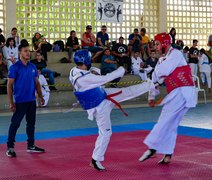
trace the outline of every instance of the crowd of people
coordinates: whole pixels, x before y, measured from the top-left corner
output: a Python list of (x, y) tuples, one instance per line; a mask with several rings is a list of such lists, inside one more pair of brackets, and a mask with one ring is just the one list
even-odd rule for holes
[[(86, 49), (92, 53), (92, 62), (101, 63), (101, 74), (105, 75), (115, 70), (120, 66), (124, 67), (126, 71), (125, 74), (130, 74), (139, 76), (141, 80), (145, 80), (149, 77), (151, 77), (159, 58), (163, 56), (165, 52), (156, 52), (154, 46), (154, 41), (149, 38), (146, 34), (146, 29), (144, 28), (139, 29), (135, 28), (133, 32), (128, 37), (128, 43), (125, 44), (125, 38), (121, 36), (117, 41), (111, 41), (105, 25), (101, 26), (101, 31), (97, 32), (96, 37), (92, 31), (92, 26), (89, 24), (79, 40), (77, 37), (77, 32), (73, 30), (71, 32), (65, 43), (63, 41), (59, 40), (51, 44), (47, 40), (41, 33), (37, 32), (34, 35), (32, 39), (33, 51), (36, 51), (36, 59), (32, 60), (36, 67), (41, 70), (41, 74), (48, 78), (48, 82), (50, 90), (57, 90), (54, 85), (56, 81), (53, 79), (61, 74), (47, 68), (47, 64), (48, 60), (47, 53), (52, 50), (56, 52), (61, 51), (67, 51), (68, 55), (68, 58), (66, 62), (72, 62), (74, 53), (80, 49)], [(198, 40), (194, 39), (191, 47), (185, 46), (183, 40), (176, 39), (177, 35), (175, 28), (172, 28), (169, 33), (172, 39), (172, 46), (178, 49), (183, 53), (184, 57), (192, 70), (192, 74), (197, 76), (199, 70), (202, 86), (208, 86), (208, 92), (211, 92), (211, 72), (212, 50), (211, 45), (208, 52), (204, 48), (198, 49)], [(1, 86), (6, 84), (7, 72), (11, 65), (18, 61), (19, 54), (18, 51), (18, 47), (20, 43), (20, 38), (17, 32), (17, 28), (11, 28), (11, 33), (5, 38), (0, 28), (0, 64)], [(0, 89), (0, 93), (6, 93), (6, 88), (3, 86)], [(113, 80), (113, 86), (117, 86), (115, 83), (119, 82), (120, 78)], [(211, 42), (212, 38), (208, 40)]]
[[(197, 100), (194, 85), (193, 77), (197, 72), (197, 64), (199, 64), (202, 79), (210, 86), (209, 69), (212, 47), (212, 34), (209, 38), (208, 43), (210, 50), (208, 55), (204, 49), (198, 50), (197, 47), (198, 40), (193, 40), (193, 45), (189, 50), (184, 45), (182, 40), (178, 40), (175, 44), (176, 29), (172, 29), (169, 34), (165, 33), (156, 34), (152, 43), (146, 35), (146, 29), (142, 28), (139, 34), (139, 29), (134, 29), (133, 33), (129, 35), (129, 45), (124, 44), (124, 37), (120, 37), (118, 43), (114, 43), (112, 47), (109, 46), (109, 37), (106, 33), (106, 26), (102, 26), (102, 30), (97, 33), (97, 38), (93, 35), (91, 26), (86, 26), (86, 32), (82, 34), (81, 43), (81, 51), (75, 31), (70, 33), (71, 43), (67, 45), (70, 58), (75, 50), (74, 59), (75, 67), (71, 68), (69, 79), (74, 88), (74, 93), (79, 103), (88, 114), (88, 119), (92, 120), (95, 119), (99, 130), (99, 135), (96, 141), (91, 160), (91, 166), (100, 171), (105, 171), (106, 169), (101, 163), (104, 159), (105, 155), (112, 133), (112, 128), (110, 114), (116, 104), (127, 117), (127, 114), (118, 103), (131, 99), (148, 92), (148, 102), (151, 107), (158, 105), (155, 98), (159, 93), (160, 84), (165, 84), (167, 91), (167, 95), (160, 104), (163, 106), (159, 120), (144, 141), (148, 149), (139, 159), (142, 163), (157, 153), (164, 155), (159, 164), (166, 164), (170, 163), (175, 148), (177, 136), (177, 129), (181, 120), (188, 110), (196, 106)], [(46, 80), (42, 74), (47, 75), (50, 80), (50, 84), (54, 86), (54, 77), (60, 74), (47, 68), (47, 52), (50, 48), (50, 45), (43, 36), (36, 32), (33, 42), (36, 52), (36, 59), (30, 61), (30, 54), (29, 43), (24, 39), (12, 37), (7, 38), (8, 43), (2, 46), (3, 55), (0, 59), (0, 65), (7, 61), (7, 69), (9, 68), (7, 89), (10, 105), (10, 109), (14, 112), (11, 121), (8, 133), (7, 148), (6, 155), (9, 157), (16, 157), (15, 146), (15, 139), (16, 133), (24, 116), (26, 116), (27, 126), (26, 124), (27, 142), (27, 152), (31, 152), (44, 153), (45, 149), (38, 147), (35, 143), (34, 132), (35, 134), (36, 110), (36, 92), (41, 106), (45, 106), (48, 101), (50, 95)], [(111, 81), (117, 83), (127, 72), (138, 76), (145, 81), (138, 84), (123, 88), (106, 88), (102, 86)], [(101, 71), (92, 67), (92, 63), (97, 61), (101, 58)], [(16, 49), (16, 42), (18, 45), (18, 55), (15, 56), (11, 49)], [(8, 67), (8, 60), (12, 64)], [(59, 46), (62, 43), (54, 43)]]

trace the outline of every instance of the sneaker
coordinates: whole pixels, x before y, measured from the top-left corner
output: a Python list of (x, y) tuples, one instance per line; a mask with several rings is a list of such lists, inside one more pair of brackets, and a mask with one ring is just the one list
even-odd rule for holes
[(144, 153), (139, 159), (140, 162), (142, 162), (148, 159), (153, 156), (156, 152), (156, 150), (152, 149), (150, 149), (145, 152)]
[(56, 87), (51, 85), (52, 86), (49, 86), (50, 91), (57, 91)]
[(106, 171), (106, 170), (99, 161), (97, 161), (93, 159), (92, 160), (92, 161), (90, 165), (92, 167), (98, 170), (99, 171)]
[(27, 152), (30, 152), (41, 153), (45, 152), (45, 149), (40, 148), (34, 145), (32, 146), (27, 148)]
[(14, 148), (8, 148), (7, 152), (6, 153), (7, 156), (10, 157), (16, 157), (16, 152), (15, 154)]
[(61, 74), (56, 72), (55, 71), (54, 77), (62, 76), (61, 75)]

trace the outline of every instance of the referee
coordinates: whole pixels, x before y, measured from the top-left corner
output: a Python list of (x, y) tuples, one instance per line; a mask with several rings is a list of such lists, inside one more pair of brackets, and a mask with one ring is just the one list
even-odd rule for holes
[(27, 152), (45, 152), (45, 150), (34, 145), (34, 139), (35, 128), (36, 114), (36, 102), (35, 91), (37, 91), (41, 104), (44, 104), (44, 100), (42, 96), (41, 89), (38, 79), (38, 74), (35, 65), (29, 62), (30, 58), (30, 51), (28, 42), (26, 40), (22, 40), (18, 48), (20, 57), (18, 61), (10, 67), (8, 75), (8, 81), (7, 88), (10, 105), (10, 108), (13, 113), (9, 130), (8, 134), (7, 149), (6, 155), (9, 157), (16, 157), (16, 154), (14, 150), (14, 145), (16, 133), (24, 116), (25, 116), (26, 120), (26, 131), (28, 139), (27, 140)]

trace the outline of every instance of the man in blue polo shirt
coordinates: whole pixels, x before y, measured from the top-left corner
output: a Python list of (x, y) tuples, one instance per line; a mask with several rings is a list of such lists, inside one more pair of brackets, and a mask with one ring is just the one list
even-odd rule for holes
[(107, 29), (107, 28), (104, 24), (101, 28), (101, 31), (97, 33), (96, 42), (96, 46), (101, 46), (102, 48), (106, 48), (107, 47), (108, 49), (109, 45), (109, 35), (106, 33)]
[(45, 152), (45, 150), (34, 145), (34, 134), (35, 130), (36, 112), (36, 103), (35, 90), (36, 90), (40, 99), (41, 104), (44, 104), (44, 100), (42, 96), (41, 89), (38, 79), (38, 75), (37, 70), (35, 65), (29, 62), (30, 56), (29, 44), (26, 40), (22, 40), (22, 41), (18, 48), (19, 50), (20, 58), (15, 64), (10, 67), (8, 75), (8, 83), (7, 87), (8, 91), (8, 95), (10, 103), (10, 108), (12, 112), (14, 112), (12, 117), (11, 122), (9, 129), (7, 145), (8, 149), (6, 153), (7, 157), (16, 157), (16, 154), (14, 150), (14, 145), (16, 133), (24, 116), (26, 117), (26, 121), (27, 123), (26, 127), (26, 131), (28, 138), (27, 140), (28, 144), (27, 148), (27, 152)]

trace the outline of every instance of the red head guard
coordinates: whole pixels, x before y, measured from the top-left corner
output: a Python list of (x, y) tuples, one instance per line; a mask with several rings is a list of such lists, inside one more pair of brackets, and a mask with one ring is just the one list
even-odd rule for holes
[(172, 43), (172, 39), (170, 35), (164, 32), (164, 33), (157, 34), (154, 38), (155, 41), (159, 41), (161, 44), (163, 49), (164, 47), (165, 49)]

